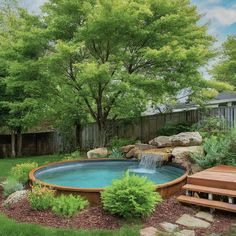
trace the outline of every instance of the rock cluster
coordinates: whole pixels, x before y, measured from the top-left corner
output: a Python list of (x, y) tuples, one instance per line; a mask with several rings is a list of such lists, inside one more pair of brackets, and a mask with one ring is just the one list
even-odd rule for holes
[(202, 136), (197, 132), (183, 132), (176, 135), (170, 136), (160, 136), (153, 139), (149, 141), (149, 144), (141, 144), (131, 145), (125, 146), (121, 148), (122, 152), (125, 154), (126, 158), (135, 158), (140, 159), (142, 155), (147, 154), (157, 155), (161, 155), (165, 161), (171, 161), (174, 163), (179, 164), (190, 170), (190, 172), (194, 173), (200, 170), (198, 166), (192, 163), (190, 157), (192, 153), (204, 154), (204, 150), (202, 146), (201, 147), (202, 141)]
[[(193, 164), (190, 157), (192, 153), (196, 153), (205, 154), (202, 145), (201, 147), (202, 141), (202, 136), (197, 132), (183, 132), (176, 135), (170, 136), (159, 136), (149, 141), (148, 144), (139, 143), (134, 145), (128, 145), (121, 147), (120, 151), (128, 158), (133, 158), (140, 159), (142, 155), (148, 154), (162, 156), (164, 161), (171, 161), (174, 163), (179, 164), (186, 168), (191, 172), (194, 173), (200, 170), (198, 166)], [(104, 148), (99, 148), (91, 150), (87, 153), (87, 158), (102, 158), (106, 157), (110, 154), (107, 148), (103, 147)]]

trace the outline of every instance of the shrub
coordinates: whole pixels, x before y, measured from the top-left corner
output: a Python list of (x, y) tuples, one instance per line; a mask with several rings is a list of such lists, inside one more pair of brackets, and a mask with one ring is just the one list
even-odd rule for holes
[(119, 149), (120, 147), (132, 144), (136, 144), (134, 143), (138, 142), (133, 139), (128, 139), (115, 137), (113, 138), (112, 138), (109, 144), (109, 145), (111, 148), (115, 148)]
[(191, 130), (195, 131), (199, 131), (202, 135), (204, 137), (209, 137), (212, 135), (219, 135), (227, 131), (229, 131), (226, 120), (222, 117), (218, 117), (217, 116), (213, 117), (210, 117), (202, 120), (197, 123), (192, 125)]
[(55, 192), (45, 187), (41, 187), (40, 185), (35, 185), (37, 186), (33, 186), (32, 191), (29, 193), (28, 198), (30, 205), (33, 209), (41, 211), (46, 210), (51, 208), (54, 198), (54, 196)]
[(64, 216), (68, 217), (72, 217), (74, 214), (88, 206), (88, 201), (79, 196), (67, 195), (60, 195), (59, 197), (55, 198), (52, 204), (52, 210), (55, 214)]
[(18, 164), (14, 167), (11, 170), (11, 176), (19, 182), (23, 184), (23, 185), (27, 184), (29, 178), (28, 176), (30, 171), (33, 169), (38, 167), (38, 164), (35, 162), (31, 162), (33, 163), (28, 163)]
[(116, 148), (112, 148), (111, 153), (109, 156), (109, 158), (124, 158), (125, 157), (124, 154), (125, 153), (123, 153), (118, 149)]
[(176, 124), (172, 123), (168, 123), (162, 128), (160, 128), (157, 132), (158, 137), (160, 135), (168, 136), (178, 134), (178, 133), (190, 131), (190, 125), (188, 124), (182, 123)]
[(10, 195), (11, 194), (15, 192), (23, 189), (23, 185), (16, 180), (17, 179), (11, 178), (9, 178), (4, 182), (3, 187), (3, 193), (5, 197)]
[(153, 212), (157, 203), (161, 202), (161, 198), (159, 194), (155, 191), (153, 183), (146, 179), (148, 178), (131, 175), (127, 172), (123, 178), (118, 180), (114, 180), (111, 186), (107, 187), (101, 194), (102, 201), (104, 209), (108, 211), (113, 214), (116, 214), (125, 218), (138, 217), (147, 216)]
[(213, 136), (213, 135), (208, 138), (205, 138), (204, 147), (204, 148), (206, 155), (202, 155), (197, 153), (193, 154), (192, 155), (192, 159), (201, 167), (205, 169), (211, 167), (222, 164), (227, 165), (236, 165), (236, 130), (232, 130), (229, 134), (222, 136), (223, 135), (217, 136)]
[(71, 153), (71, 154), (64, 157), (63, 160), (74, 160), (79, 159), (81, 155), (79, 150), (76, 151)]

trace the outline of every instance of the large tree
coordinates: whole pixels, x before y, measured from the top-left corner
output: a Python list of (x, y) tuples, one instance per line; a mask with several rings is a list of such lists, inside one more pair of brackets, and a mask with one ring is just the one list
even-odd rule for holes
[(233, 36), (229, 36), (226, 41), (223, 45), (222, 56), (221, 60), (215, 66), (212, 71), (211, 71), (214, 78), (221, 81), (230, 83), (231, 84), (234, 86), (236, 86), (236, 35), (231, 35)]
[[(1, 112), (4, 111), (4, 118), (1, 126), (3, 126), (12, 132), (12, 156), (21, 155), (22, 139), (22, 132), (27, 130), (34, 125), (43, 117), (44, 104), (43, 100), (47, 93), (47, 80), (44, 80), (43, 72), (41, 69), (42, 63), (40, 58), (44, 53), (47, 47), (48, 41), (44, 33), (44, 26), (38, 17), (28, 14), (26, 10), (15, 7), (5, 7), (1, 9), (0, 38), (0, 58), (1, 64), (0, 73), (0, 88), (1, 92), (0, 101), (0, 106)], [(44, 97), (42, 95), (44, 91)]]
[(100, 145), (104, 145), (108, 127), (109, 119), (116, 119), (122, 117), (132, 116), (144, 110), (147, 102), (153, 99), (160, 101), (163, 97), (176, 95), (177, 92), (184, 88), (189, 87), (194, 91), (205, 84), (198, 69), (205, 64), (212, 55), (209, 49), (213, 40), (206, 32), (208, 27), (198, 25), (200, 17), (195, 6), (192, 6), (188, 0), (157, 0), (147, 0), (143, 1), (135, 0), (105, 0), (99, 1), (89, 0), (50, 0), (44, 7), (45, 17), (53, 48), (52, 52), (48, 58), (53, 74), (57, 78), (60, 85), (68, 86), (79, 95), (85, 106), (86, 110), (97, 123), (100, 134)]

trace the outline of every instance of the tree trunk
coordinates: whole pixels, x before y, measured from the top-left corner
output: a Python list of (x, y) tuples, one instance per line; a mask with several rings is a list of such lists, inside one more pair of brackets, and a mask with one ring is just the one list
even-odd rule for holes
[(105, 147), (107, 142), (107, 125), (106, 123), (108, 122), (99, 122), (98, 124), (99, 138), (99, 142), (98, 142), (100, 147)]
[(16, 142), (16, 136), (14, 132), (12, 132), (11, 135), (11, 157), (15, 158), (16, 156), (16, 152), (15, 148)]
[(19, 132), (17, 134), (17, 154), (18, 158), (20, 156), (22, 156), (22, 134), (23, 133)]

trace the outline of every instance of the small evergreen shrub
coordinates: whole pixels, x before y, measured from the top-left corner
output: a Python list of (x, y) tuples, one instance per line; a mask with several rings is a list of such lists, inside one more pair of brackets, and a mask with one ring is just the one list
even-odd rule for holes
[(206, 118), (192, 125), (191, 130), (200, 132), (203, 137), (211, 137), (209, 136), (214, 135), (218, 136), (223, 134), (229, 131), (229, 129), (226, 120), (222, 117), (214, 116), (216, 117), (212, 117)]
[(155, 191), (154, 184), (144, 177), (140, 177), (135, 175), (131, 175), (127, 172), (123, 178), (118, 180), (113, 181), (111, 186), (107, 187), (101, 194), (101, 197), (104, 209), (108, 211), (113, 214), (116, 214), (125, 218), (138, 217), (147, 216), (151, 214), (154, 210), (157, 203), (161, 202), (161, 196)]
[(52, 210), (55, 214), (64, 216), (69, 217), (71, 217), (79, 211), (83, 209), (88, 206), (88, 201), (79, 196), (73, 196), (72, 194), (68, 195), (63, 195), (63, 194), (53, 200), (52, 206)]
[(53, 204), (55, 192), (45, 187), (41, 187), (40, 185), (35, 185), (37, 186), (33, 186), (32, 191), (28, 194), (28, 198), (30, 205), (33, 209), (41, 211), (49, 209), (52, 207), (52, 202)]
[(169, 136), (177, 134), (182, 132), (186, 132), (190, 131), (190, 127), (191, 128), (189, 124), (181, 123), (177, 124), (173, 123), (168, 123), (162, 128), (158, 129), (157, 134), (159, 136)]
[(192, 158), (198, 165), (204, 169), (218, 165), (222, 164), (225, 165), (236, 165), (236, 130), (233, 130), (226, 135), (215, 136), (213, 135), (208, 138), (205, 138), (204, 143), (204, 150), (206, 154), (207, 155), (202, 155), (198, 153), (192, 154)]
[(113, 138), (112, 138), (109, 144), (110, 147), (113, 148), (119, 149), (120, 147), (132, 144), (135, 144), (137, 141), (133, 139), (128, 139), (115, 137)]
[(29, 163), (17, 164), (16, 166), (11, 169), (11, 174), (12, 178), (16, 179), (16, 180), (24, 185), (28, 183), (29, 178), (28, 176), (30, 171), (33, 169), (38, 167), (38, 164), (35, 162), (31, 162), (33, 163)]
[(9, 178), (4, 182), (3, 187), (3, 193), (5, 197), (6, 197), (15, 192), (23, 189), (23, 185), (16, 180), (17, 179), (12, 178)]

